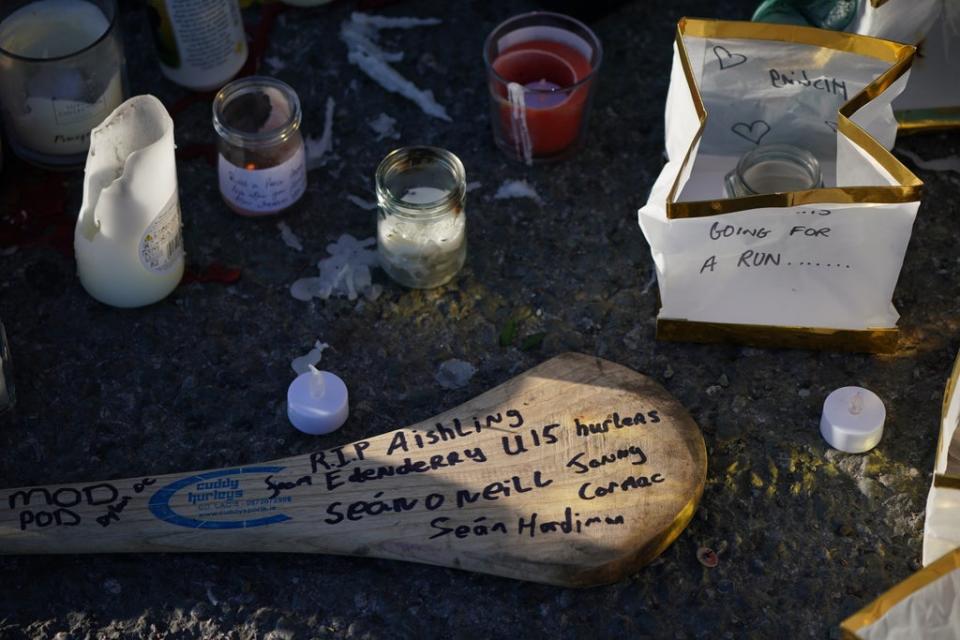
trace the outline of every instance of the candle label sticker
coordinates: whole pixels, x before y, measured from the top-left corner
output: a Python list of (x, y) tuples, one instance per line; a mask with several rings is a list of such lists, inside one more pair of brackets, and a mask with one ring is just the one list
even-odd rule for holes
[(302, 196), (306, 189), (307, 180), (304, 148), (301, 145), (293, 156), (281, 164), (271, 168), (248, 170), (232, 164), (220, 154), (218, 167), (220, 190), (226, 200), (239, 208), (252, 213), (274, 213), (292, 205)]
[[(183, 66), (200, 74), (215, 71), (239, 57), (246, 57), (246, 43), (238, 3), (218, 0), (152, 0), (153, 9), (161, 17), (167, 17), (169, 22), (161, 27), (158, 47), (163, 53), (162, 61), (175, 69)], [(163, 26), (168, 29), (173, 38), (162, 32)]]
[(123, 102), (123, 93), (119, 74), (115, 74), (103, 94), (92, 102), (34, 96), (27, 97), (24, 114), (14, 114), (12, 120), (18, 140), (34, 151), (55, 155), (66, 155), (86, 152), (89, 145), (91, 130), (103, 121), (109, 113)]
[(178, 195), (176, 189), (170, 200), (161, 213), (151, 222), (139, 244), (139, 253), (141, 262), (146, 269), (156, 272), (164, 272), (173, 266), (183, 255), (183, 245), (180, 209)]
[[(277, 512), (279, 506), (293, 502), (290, 496), (268, 497), (262, 487), (250, 487), (242, 476), (255, 473), (258, 479), (264, 474), (274, 474), (284, 471), (283, 466), (255, 466), (243, 468), (219, 470), (200, 474), (180, 479), (163, 487), (150, 497), (149, 506), (151, 513), (157, 518), (170, 524), (191, 528), (216, 529), (242, 529), (273, 524), (290, 520), (290, 516)], [(179, 510), (193, 511), (195, 517), (181, 514)]]

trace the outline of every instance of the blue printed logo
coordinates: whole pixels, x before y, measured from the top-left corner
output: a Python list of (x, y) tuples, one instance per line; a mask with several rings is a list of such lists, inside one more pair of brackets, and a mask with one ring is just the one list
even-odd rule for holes
[[(291, 497), (268, 498), (245, 495), (241, 476), (247, 474), (280, 473), (284, 467), (268, 466), (260, 466), (214, 471), (200, 474), (178, 480), (157, 490), (150, 498), (149, 509), (155, 517), (170, 524), (197, 529), (233, 529), (257, 527), (283, 522), (292, 518), (284, 514), (258, 515), (276, 511), (280, 505), (290, 504)], [(178, 514), (169, 503), (176, 495), (178, 503), (183, 502), (196, 515), (188, 516)], [(236, 516), (259, 516), (237, 520)]]

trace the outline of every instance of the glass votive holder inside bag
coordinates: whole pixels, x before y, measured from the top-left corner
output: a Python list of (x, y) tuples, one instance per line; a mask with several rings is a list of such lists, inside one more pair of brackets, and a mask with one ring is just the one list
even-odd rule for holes
[(375, 181), (379, 208), (377, 231), (377, 243), (381, 266), (393, 280), (407, 287), (425, 289), (439, 286), (451, 280), (464, 265), (466, 257), (466, 219), (465, 208), (466, 180), (464, 167), (457, 156), (440, 148), (420, 146), (397, 149), (387, 155), (377, 168)]
[(272, 78), (253, 76), (231, 82), (221, 89), (215, 97), (213, 107), (213, 125), (218, 134), (218, 173), (220, 192), (226, 204), (237, 214), (252, 217), (277, 214), (295, 204), (305, 192), (307, 183), (305, 150), (301, 131), (301, 106), (296, 92), (284, 82)]
[(124, 60), (116, 0), (13, 0), (0, 3), (0, 101), (5, 129), (12, 151), (26, 161), (46, 167), (69, 167), (81, 165), (86, 158), (91, 130), (102, 122), (125, 98)]
[(770, 144), (758, 146), (742, 156), (735, 169), (725, 176), (725, 193), (728, 198), (797, 191), (819, 188), (823, 186), (820, 164), (815, 156), (807, 150), (789, 144)]
[(550, 12), (535, 12), (516, 16), (499, 25), (488, 37), (483, 48), (491, 106), (491, 119), (495, 144), (510, 156), (525, 162), (560, 160), (571, 154), (584, 139), (597, 74), (602, 58), (602, 47), (598, 37), (585, 25), (572, 17)]

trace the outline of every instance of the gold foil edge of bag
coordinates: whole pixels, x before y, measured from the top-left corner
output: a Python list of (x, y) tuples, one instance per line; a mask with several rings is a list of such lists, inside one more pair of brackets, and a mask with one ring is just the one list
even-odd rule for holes
[(943, 107), (939, 108), (903, 110), (894, 112), (898, 123), (898, 134), (906, 135), (916, 133), (955, 129), (960, 128), (960, 107)]
[(960, 354), (959, 352), (946, 385), (945, 389), (941, 414), (941, 424), (936, 452), (935, 460), (939, 460), (945, 446), (949, 447), (947, 453), (947, 462), (945, 473), (935, 473), (933, 483), (935, 487), (954, 489), (960, 490), (960, 428), (956, 428), (949, 443), (944, 441), (944, 425), (948, 416), (949, 408), (957, 392), (958, 382), (960, 382)]
[(960, 570), (960, 548), (948, 553), (936, 561), (913, 574), (878, 597), (864, 608), (852, 615), (841, 623), (842, 640), (862, 640), (857, 632), (881, 619), (895, 606), (907, 597), (955, 570)]
[(682, 342), (733, 344), (765, 348), (784, 348), (813, 349), (880, 354), (891, 354), (896, 352), (900, 335), (897, 327), (861, 330), (724, 323), (697, 321), (657, 317), (656, 336), (658, 340)]

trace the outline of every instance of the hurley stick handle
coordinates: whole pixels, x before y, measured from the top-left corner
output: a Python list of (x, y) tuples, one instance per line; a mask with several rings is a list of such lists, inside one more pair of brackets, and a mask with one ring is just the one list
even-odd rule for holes
[(343, 446), (270, 462), (223, 469), (156, 476), (147, 474), (124, 480), (0, 490), (0, 553), (39, 553), (179, 551), (276, 551), (364, 555), (428, 563), (562, 585), (579, 586), (614, 581), (658, 555), (680, 532), (692, 516), (705, 482), (706, 458), (701, 432), (683, 408), (655, 382), (619, 365), (574, 353), (557, 357), (464, 404), (424, 422)]

